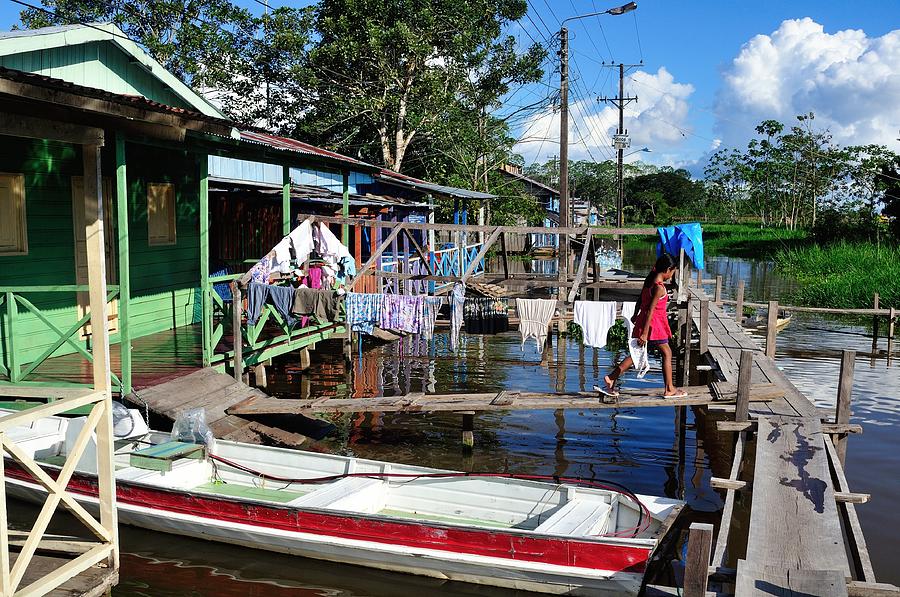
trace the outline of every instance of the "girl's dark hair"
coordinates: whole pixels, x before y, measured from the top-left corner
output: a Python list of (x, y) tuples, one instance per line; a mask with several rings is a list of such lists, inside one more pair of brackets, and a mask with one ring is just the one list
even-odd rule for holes
[(668, 252), (663, 252), (657, 259), (653, 268), (646, 277), (642, 288), (647, 288), (653, 285), (657, 273), (661, 273), (677, 267), (677, 263), (674, 258)]

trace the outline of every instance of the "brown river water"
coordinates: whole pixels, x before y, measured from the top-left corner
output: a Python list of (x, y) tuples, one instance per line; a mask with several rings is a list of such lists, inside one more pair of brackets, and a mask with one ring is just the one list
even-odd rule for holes
[[(332, 433), (309, 446), (313, 449), (369, 458), (462, 470), (552, 474), (614, 480), (637, 492), (685, 499), (690, 507), (682, 522), (717, 520), (723, 497), (709, 486), (709, 476), (727, 476), (727, 437), (718, 437), (688, 409), (684, 442), (679, 446), (675, 408), (607, 410), (528, 411), (482, 414), (476, 416), (474, 453), (462, 454), (458, 415), (344, 415), (318, 427)], [(522, 348), (517, 331), (493, 336), (467, 336), (458, 354), (451, 353), (446, 333), (438, 333), (432, 343), (410, 339), (376, 348), (356, 349), (353, 375), (347, 374), (337, 345), (316, 354), (312, 368), (304, 374), (289, 360), (276, 364), (270, 377), (270, 391), (284, 397), (336, 395), (349, 396), (397, 395), (413, 391), (440, 392), (519, 390), (548, 391), (589, 390), (620, 355), (567, 341), (561, 345), (553, 339), (553, 359), (544, 364), (532, 340)], [(307, 595), (312, 596), (513, 595), (518, 593), (326, 563), (123, 528), (120, 583), (113, 591), (114, 596), (250, 596)], [(846, 468), (851, 490), (873, 494), (870, 503), (857, 506), (878, 581), (900, 584), (900, 570), (896, 566), (898, 509), (891, 505), (900, 501), (900, 347), (892, 364), (884, 357), (857, 356), (851, 420), (864, 426), (864, 433), (850, 438)], [(798, 314), (779, 336), (777, 362), (796, 385), (820, 406), (834, 406), (841, 348), (866, 353), (871, 349), (870, 322), (851, 319)], [(749, 301), (783, 300), (792, 283), (779, 277), (769, 263), (713, 255), (707, 259), (706, 277), (724, 275), (727, 298), (739, 279), (745, 279)], [(654, 257), (649, 247), (626, 247), (625, 268), (644, 273)], [(661, 374), (654, 368), (645, 380), (626, 378), (627, 387), (661, 385)], [(680, 574), (677, 552), (661, 574)]]

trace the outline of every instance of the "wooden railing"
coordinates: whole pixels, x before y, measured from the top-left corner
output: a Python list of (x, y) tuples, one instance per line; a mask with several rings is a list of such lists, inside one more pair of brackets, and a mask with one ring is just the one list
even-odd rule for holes
[[(455, 246), (428, 253), (431, 270), (436, 276), (461, 277), (472, 261), (476, 259), (483, 243), (467, 245), (461, 260), (459, 256), (459, 249)], [(400, 257), (386, 256), (381, 259), (380, 270), (386, 272), (401, 272), (416, 275), (428, 275), (428, 269), (419, 256)], [(418, 280), (405, 280), (405, 286), (413, 294), (420, 294), (433, 293), (451, 284), (448, 283), (436, 283), (432, 281)], [(382, 279), (382, 292), (400, 294), (401, 279), (386, 277)], [(483, 274), (485, 270), (485, 259), (481, 257), (476, 264), (471, 275), (476, 276)]]
[[(264, 305), (258, 321), (252, 325), (247, 322), (240, 309), (235, 314), (234, 303), (242, 300), (242, 290), (236, 285), (243, 274), (211, 275), (204, 296), (203, 340), (204, 366), (222, 366), (236, 362), (240, 371), (247, 367), (261, 363), (273, 357), (300, 349), (315, 343), (343, 330), (340, 322), (321, 325), (311, 325), (301, 328), (291, 328), (280, 314), (271, 305)], [(214, 288), (214, 284), (228, 283), (228, 298), (223, 298)], [(232, 341), (223, 341), (228, 331)], [(235, 342), (238, 337), (241, 343)]]
[[(105, 560), (114, 568), (118, 565), (117, 520), (116, 514), (111, 401), (110, 392), (85, 390), (84, 394), (68, 397), (23, 411), (0, 417), (0, 452), (5, 457), (0, 460), (0, 596), (44, 595), (81, 572)], [(86, 422), (68, 452), (58, 475), (52, 476), (8, 435), (11, 429), (31, 426), (41, 419), (91, 405)], [(55, 570), (20, 589), (27, 569), (40, 546), (50, 522), (60, 503), (87, 528), (95, 540), (69, 538), (66, 547), (81, 553)], [(20, 482), (42, 486), (48, 496), (23, 544), (13, 539), (18, 555), (13, 565), (10, 552), (11, 539), (6, 510), (6, 485), (13, 476)], [(97, 439), (97, 478), (100, 520), (85, 509), (67, 487), (93, 436)]]
[[(93, 363), (93, 356), (76, 337), (80, 330), (91, 321), (90, 312), (86, 312), (78, 321), (66, 329), (62, 329), (54, 323), (48, 315), (23, 295), (52, 293), (50, 294), (89, 292), (89, 285), (54, 285), (52, 286), (32, 286), (0, 287), (0, 309), (5, 309), (4, 316), (6, 325), (4, 350), (6, 365), (0, 362), (0, 374), (7, 376), (9, 382), (16, 384), (27, 383), (38, 385), (54, 385), (53, 382), (30, 382), (25, 379), (62, 347), (66, 345), (84, 358), (89, 363)], [(55, 340), (39, 355), (26, 363), (18, 342), (25, 330), (20, 328), (22, 314), (21, 307), (55, 335)], [(119, 296), (119, 286), (107, 285), (107, 304)], [(114, 372), (109, 372), (114, 389), (121, 390), (122, 382)], [(74, 310), (75, 301), (64, 308)]]

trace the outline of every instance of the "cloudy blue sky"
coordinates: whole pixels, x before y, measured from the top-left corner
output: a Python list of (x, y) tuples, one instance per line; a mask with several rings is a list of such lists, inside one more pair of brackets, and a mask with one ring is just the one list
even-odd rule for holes
[[(698, 173), (712, 149), (722, 146), (744, 146), (757, 122), (771, 117), (790, 124), (798, 113), (816, 112), (815, 126), (830, 129), (840, 144), (879, 143), (900, 151), (900, 5), (896, 0), (873, 0), (854, 4), (827, 0), (757, 1), (715, 0), (638, 0), (638, 11), (621, 16), (600, 16), (569, 22), (571, 87), (570, 156), (574, 159), (608, 159), (614, 154), (609, 141), (617, 123), (614, 108), (596, 102), (596, 97), (616, 95), (617, 73), (604, 62), (644, 63), (627, 74), (626, 93), (640, 98), (626, 109), (626, 126), (633, 137), (633, 148), (649, 147), (653, 152), (635, 154), (628, 159), (687, 167)], [(509, 29), (523, 46), (537, 42), (552, 49), (543, 82), (515, 89), (500, 111), (504, 112), (554, 96), (559, 87), (556, 50), (561, 19), (606, 9), (620, 3), (597, 0), (528, 0), (529, 15)], [(519, 143), (515, 149), (530, 163), (558, 155), (559, 120), (557, 110), (549, 106), (545, 111), (512, 120)], [(7, 30), (17, 23), (20, 7), (8, 0), (0, 0), (0, 26)], [(271, 6), (308, 5), (309, 1), (270, 0)], [(256, 13), (264, 9), (257, 0), (236, 0)]]
[[(830, 129), (840, 144), (879, 143), (900, 151), (900, 5), (895, 1), (851, 3), (827, 1), (711, 1), (638, 0), (638, 10), (627, 15), (593, 17), (570, 22), (571, 95), (570, 158), (599, 160), (612, 157), (609, 138), (616, 128), (616, 111), (595, 101), (597, 96), (616, 95), (617, 75), (602, 62), (644, 63), (626, 76), (626, 94), (640, 99), (626, 111), (626, 127), (633, 137), (632, 148), (649, 147), (653, 152), (630, 157), (660, 164), (683, 165), (700, 172), (711, 150), (721, 146), (744, 146), (759, 121), (772, 117), (791, 124), (798, 113), (815, 112), (815, 126)], [(554, 44), (561, 19), (617, 5), (596, 0), (528, 0), (531, 11), (517, 34), (522, 43)], [(519, 133), (525, 141), (516, 146), (528, 163), (558, 154), (558, 115), (550, 110), (521, 123)], [(519, 90), (510, 103), (521, 103), (552, 91), (547, 86)], [(544, 83), (558, 87), (558, 72), (549, 72)]]

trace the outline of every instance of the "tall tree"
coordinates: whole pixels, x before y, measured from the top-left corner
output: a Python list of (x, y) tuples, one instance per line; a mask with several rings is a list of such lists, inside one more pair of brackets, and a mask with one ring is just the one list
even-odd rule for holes
[(544, 50), (536, 44), (520, 55), (511, 36), (502, 36), (503, 28), (523, 17), (527, 9), (526, 0), (322, 0), (314, 12), (318, 37), (310, 53), (310, 66), (314, 79), (315, 105), (307, 114), (299, 130), (336, 149), (351, 152), (401, 171), (408, 150), (416, 138), (431, 135), (459, 108), (473, 115), (487, 115), (514, 84), (531, 82), (540, 78)]
[(298, 100), (303, 100), (305, 46), (308, 42), (310, 18), (308, 9), (279, 8), (259, 17), (227, 0), (41, 0), (45, 10), (28, 8), (21, 13), (22, 24), (28, 28), (81, 23), (112, 22), (168, 70), (221, 105), (225, 113), (238, 121), (283, 129), (297, 120), (301, 109)]

